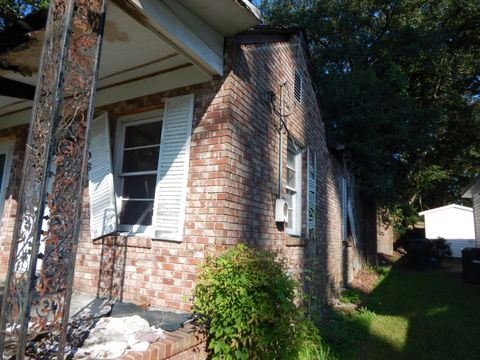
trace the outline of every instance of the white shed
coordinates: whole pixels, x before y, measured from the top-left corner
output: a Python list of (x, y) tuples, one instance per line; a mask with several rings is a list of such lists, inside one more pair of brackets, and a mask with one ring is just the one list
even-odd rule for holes
[(480, 246), (480, 174), (473, 182), (465, 191), (463, 195), (464, 198), (472, 198), (474, 218), (475, 229), (476, 247)]
[(425, 222), (425, 234), (426, 238), (431, 239), (444, 238), (450, 243), (453, 257), (461, 257), (461, 249), (469, 247), (475, 247), (475, 237), (474, 224), (473, 209), (471, 208), (455, 204), (451, 204), (443, 207), (436, 208), (426, 211), (420, 212), (419, 215), (424, 216)]

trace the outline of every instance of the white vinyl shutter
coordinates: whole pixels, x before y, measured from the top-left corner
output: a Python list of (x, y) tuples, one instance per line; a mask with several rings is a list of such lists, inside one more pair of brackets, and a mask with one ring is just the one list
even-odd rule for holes
[(90, 220), (91, 238), (95, 239), (117, 231), (117, 219), (116, 202), (114, 188), (114, 180), (113, 176), (110, 143), (109, 125), (107, 113), (103, 113), (97, 118), (92, 121), (89, 150), (91, 155), (90, 159), (89, 180), (90, 214)]
[(314, 152), (309, 148), (307, 151), (307, 235), (310, 239), (315, 236), (315, 230), (316, 208), (316, 174), (317, 170), (316, 163), (316, 156)]
[(182, 241), (185, 215), (186, 193), (189, 163), (190, 141), (192, 128), (193, 110), (193, 95), (189, 95), (172, 98), (167, 98), (165, 105), (161, 141), (154, 209), (154, 238), (166, 240)]

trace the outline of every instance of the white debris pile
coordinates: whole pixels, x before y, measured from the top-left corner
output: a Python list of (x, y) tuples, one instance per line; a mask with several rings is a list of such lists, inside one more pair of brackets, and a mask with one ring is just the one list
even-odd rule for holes
[(146, 351), (151, 343), (153, 343), (164, 337), (162, 330), (154, 327), (149, 327), (148, 322), (137, 315), (118, 318), (106, 317), (100, 319), (85, 341), (83, 345), (74, 356), (75, 359), (116, 359), (130, 351)]

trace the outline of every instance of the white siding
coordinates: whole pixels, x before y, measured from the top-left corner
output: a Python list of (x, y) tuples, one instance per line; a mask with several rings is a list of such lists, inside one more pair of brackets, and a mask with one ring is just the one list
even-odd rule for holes
[(450, 239), (452, 240), (447, 240), (447, 243), (449, 243), (452, 251), (452, 256), (455, 257), (461, 257), (462, 255), (462, 249), (465, 248), (471, 247), (475, 247), (475, 241), (471, 239), (470, 240), (456, 239)]
[(480, 193), (478, 193), (473, 195), (473, 204), (474, 218), (475, 230), (475, 234), (477, 241), (477, 245), (479, 245), (480, 247)]

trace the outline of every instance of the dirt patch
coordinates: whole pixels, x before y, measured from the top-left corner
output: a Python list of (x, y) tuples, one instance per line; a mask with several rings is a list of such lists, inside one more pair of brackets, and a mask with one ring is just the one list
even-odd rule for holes
[(364, 294), (370, 294), (374, 289), (379, 276), (376, 272), (361, 269), (363, 270), (358, 271), (353, 281), (349, 284), (349, 288), (355, 289), (359, 291)]

